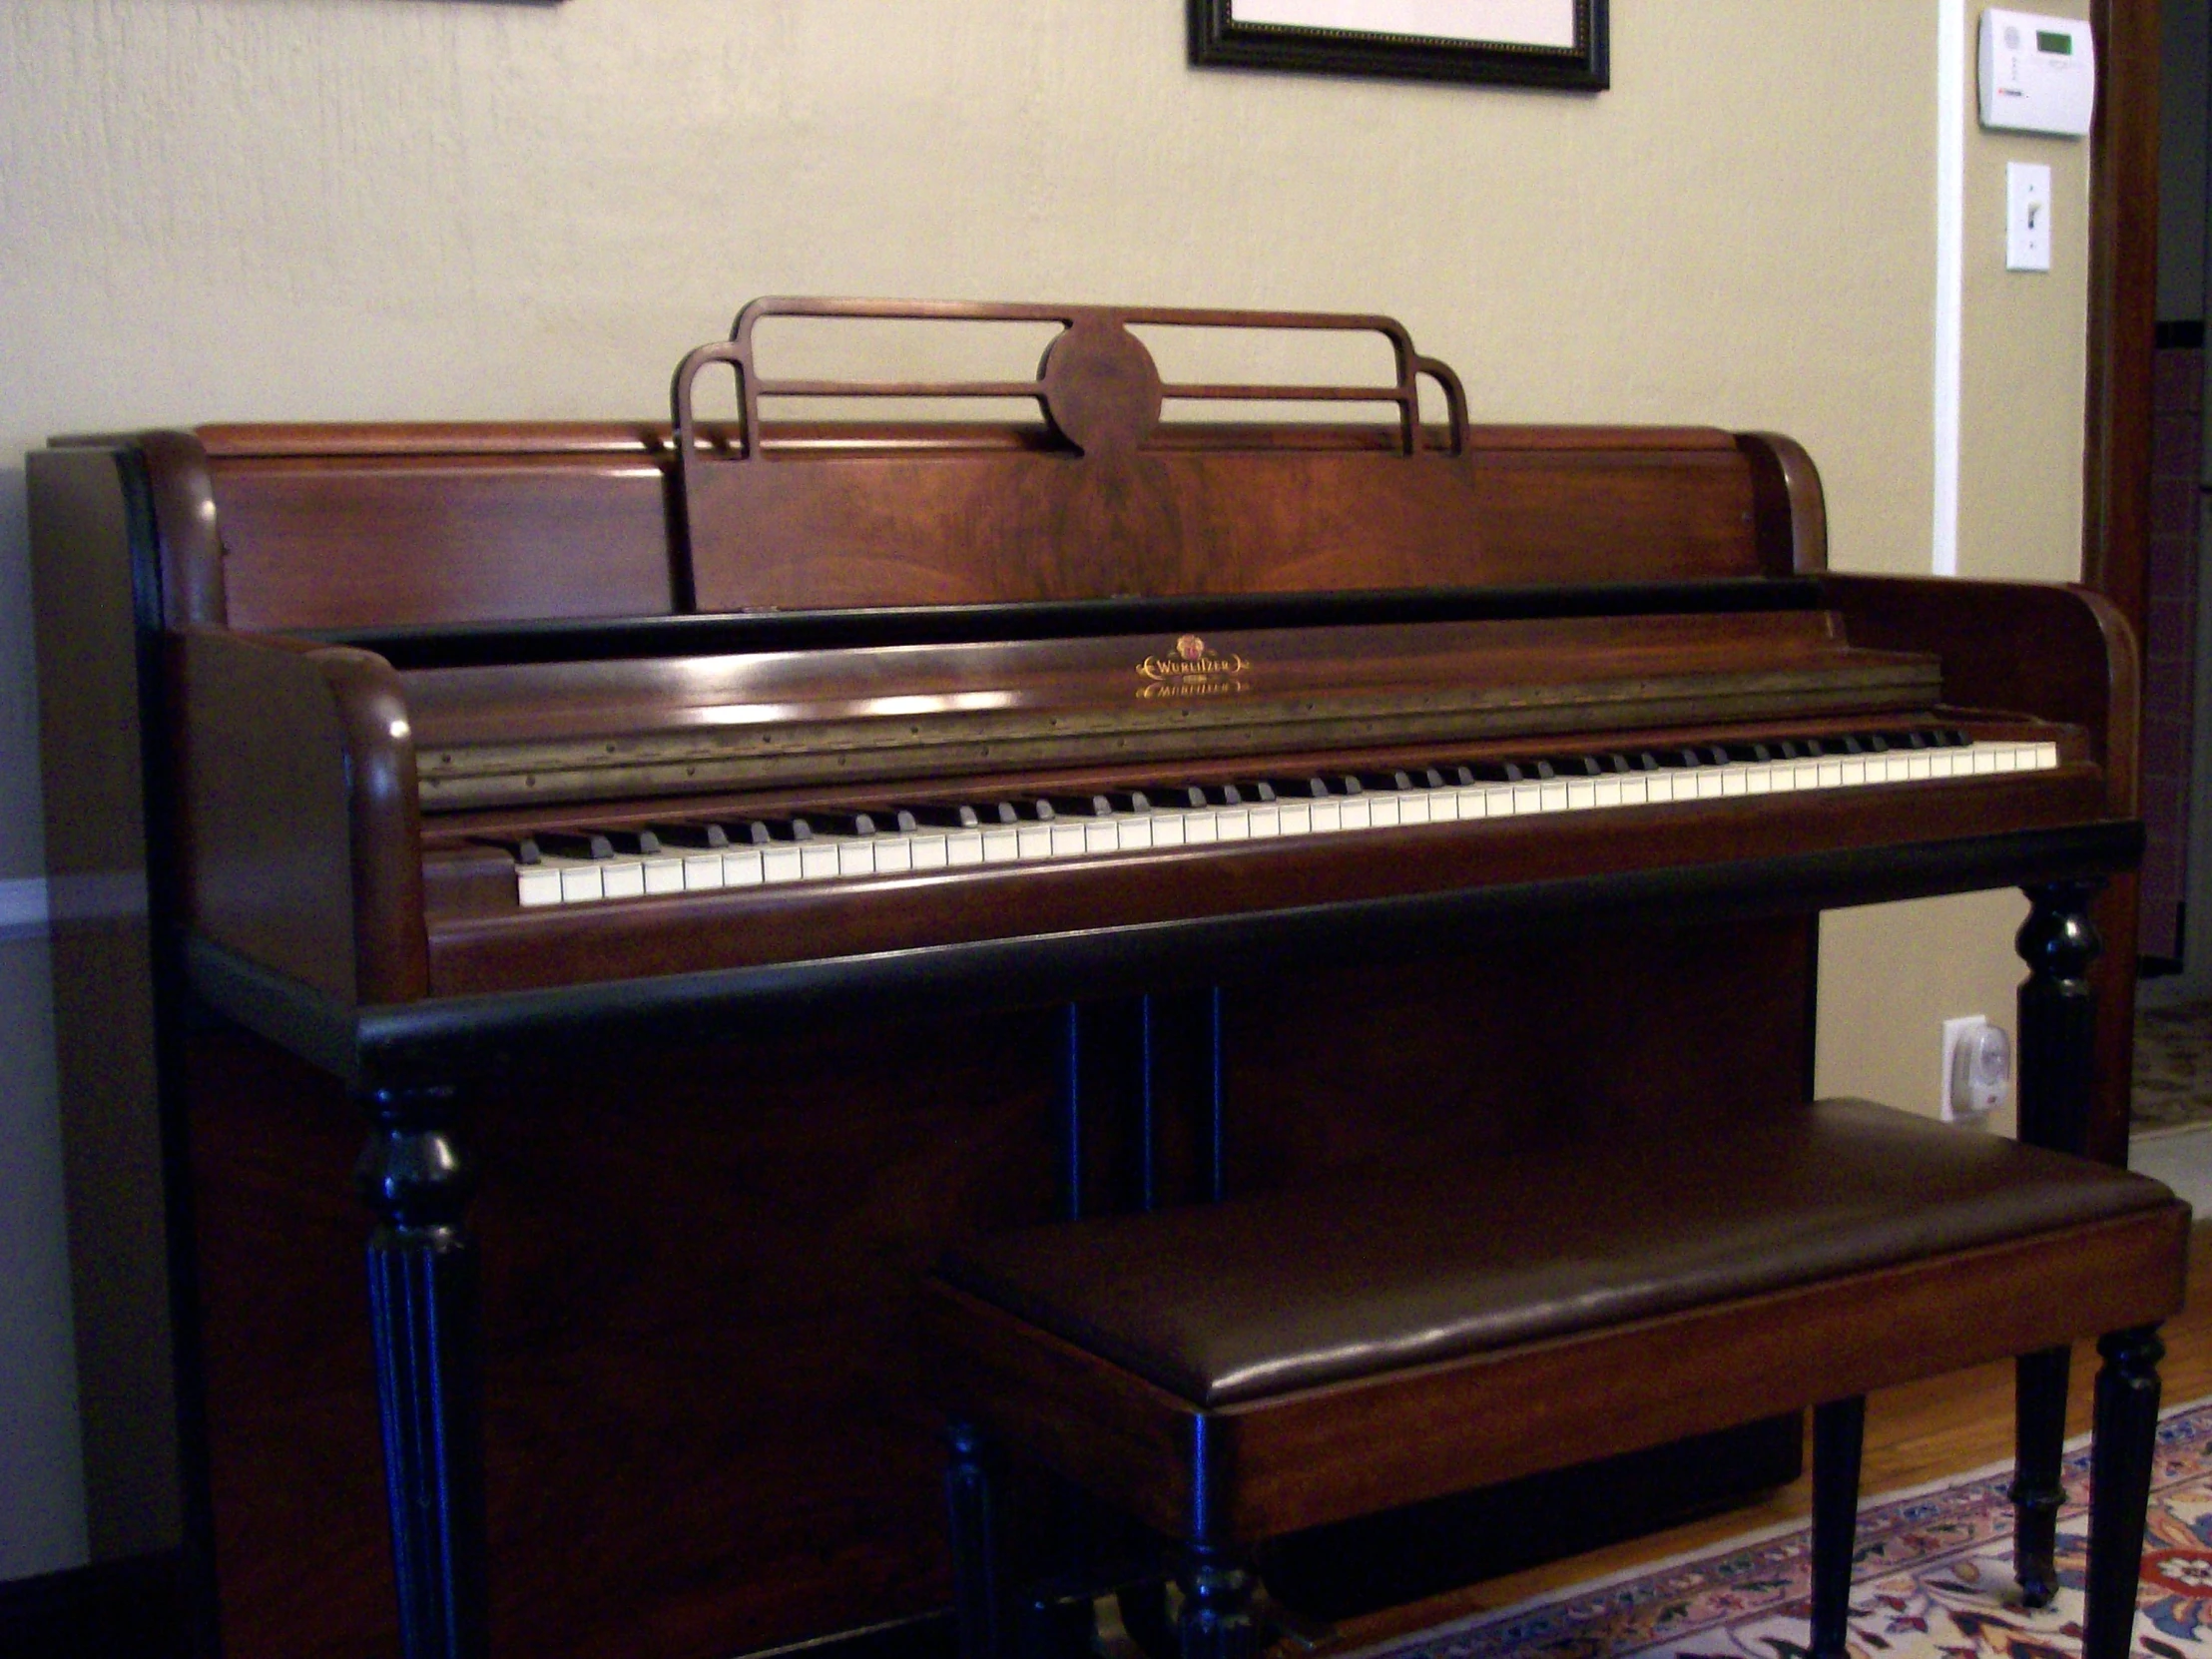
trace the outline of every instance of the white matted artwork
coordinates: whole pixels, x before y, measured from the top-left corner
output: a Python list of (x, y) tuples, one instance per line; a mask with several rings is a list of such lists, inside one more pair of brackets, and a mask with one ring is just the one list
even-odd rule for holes
[(1584, 91), (1603, 90), (1609, 83), (1605, 0), (1188, 0), (1192, 62), (1198, 65), (1512, 84)]
[(1229, 0), (1232, 22), (1383, 35), (1462, 43), (1514, 44), (1572, 50), (1576, 41), (1576, 6), (1573, 0)]

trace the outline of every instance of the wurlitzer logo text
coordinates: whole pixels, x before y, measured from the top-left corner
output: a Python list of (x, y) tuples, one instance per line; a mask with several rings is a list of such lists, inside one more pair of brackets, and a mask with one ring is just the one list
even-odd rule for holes
[(1246, 689), (1243, 680), (1251, 665), (1240, 653), (1215, 654), (1198, 635), (1187, 634), (1178, 638), (1172, 654), (1147, 657), (1138, 668), (1144, 683), (1138, 694), (1145, 699), (1233, 695)]

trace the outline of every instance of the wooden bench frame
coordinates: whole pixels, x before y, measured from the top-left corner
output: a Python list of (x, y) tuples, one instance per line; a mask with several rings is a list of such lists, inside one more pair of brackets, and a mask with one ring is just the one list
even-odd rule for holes
[[(999, 1659), (1008, 1626), (995, 1549), (994, 1441), (1040, 1461), (1182, 1544), (1182, 1642), (1187, 1659), (1230, 1659), (1256, 1646), (1248, 1546), (1273, 1536), (1816, 1404), (1814, 1654), (1833, 1659), (1843, 1651), (1865, 1392), (2009, 1356), (2044, 1354), (2100, 1333), (2085, 1659), (2124, 1659), (2130, 1640), (2159, 1391), (2157, 1323), (2182, 1304), (2190, 1210), (2177, 1201), (2150, 1210), (1429, 1365), (1208, 1409), (939, 1279), (926, 1285), (924, 1326), (952, 1419), (950, 1489), (963, 1659)], [(2023, 1525), (2019, 1576), (2030, 1603), (2046, 1602), (2055, 1585), (2045, 1542)], [(2051, 1490), (2064, 1409), (2058, 1425), (2022, 1423), (2025, 1485), (2048, 1440)], [(2040, 1511), (2040, 1489), (2014, 1495)]]

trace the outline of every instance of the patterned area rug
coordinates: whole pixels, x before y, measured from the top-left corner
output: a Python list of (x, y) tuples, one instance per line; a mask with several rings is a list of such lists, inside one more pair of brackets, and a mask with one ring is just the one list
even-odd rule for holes
[[(2020, 1606), (2008, 1559), (2012, 1519), (2004, 1494), (2009, 1464), (1861, 1505), (1850, 1648), (1859, 1659), (2074, 1659), (2079, 1650), (2086, 1529), (2087, 1449), (2069, 1451), (2065, 1475), (2070, 1502), (2061, 1514), (2059, 1553), (2062, 1589), (2050, 1608), (2031, 1611)], [(1800, 1528), (1770, 1532), (1367, 1650), (1379, 1659), (1803, 1659), (1809, 1632), (1809, 1533)], [(2170, 1410), (2161, 1423), (2135, 1642), (2135, 1652), (2151, 1659), (2212, 1659), (2212, 1400)]]
[(2201, 1002), (2174, 1007), (2140, 1010), (2137, 1020), (2133, 1083), (2133, 1127), (2138, 1133), (2212, 1122), (2212, 1003)]

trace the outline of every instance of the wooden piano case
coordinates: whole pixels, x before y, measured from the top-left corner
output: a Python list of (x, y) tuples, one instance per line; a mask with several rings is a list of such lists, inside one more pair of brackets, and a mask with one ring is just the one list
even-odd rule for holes
[[(1809, 1094), (1818, 907), (2002, 880), (2083, 881), (2129, 856), (2133, 664), (2123, 630), (2086, 595), (1984, 588), (1982, 620), (1934, 585), (1829, 579), (1818, 475), (1787, 439), (1699, 430), (1469, 426), (1455, 380), (1393, 332), (1392, 425), (1158, 425), (1163, 388), (1128, 325), (1315, 320), (1034, 307), (1066, 326), (1033, 386), (1048, 418), (1035, 426), (763, 425), (757, 399), (855, 389), (760, 377), (750, 339), (767, 306), (684, 367), (673, 425), (235, 427), (63, 443), (32, 458), (51, 843), (57, 861), (118, 859), (114, 792), (70, 726), (127, 686), (145, 735), (141, 798), (162, 1102), (170, 1147), (196, 1537), (223, 1654), (356, 1659), (397, 1645), (372, 1344), (361, 1287), (361, 1032), (381, 1018), (419, 1055), (433, 1025), (476, 1060), (458, 1127), (481, 1166), (467, 1221), (480, 1260), (482, 1431), (491, 1644), (496, 1652), (701, 1659), (873, 1629), (919, 1649), (948, 1639), (935, 1429), (915, 1389), (909, 1286), (948, 1239), (1055, 1216), (1329, 1181), (1352, 1169), (1543, 1138), (1601, 1135), (1622, 1115), (1664, 1114), (1687, 1136)], [(212, 716), (194, 655), (277, 635), (408, 665), (1002, 638), (1126, 637), (1139, 657), (1186, 631), (1658, 613), (1695, 607), (1723, 615), (1825, 607), (1869, 647), (1943, 653), (1945, 702), (2073, 723), (2096, 766), (2094, 828), (2013, 854), (1940, 817), (1912, 856), (1860, 857), (1840, 829), (1790, 876), (1802, 891), (1737, 882), (1729, 821), (1686, 834), (1705, 884), (1590, 846), (1563, 852), (1545, 901), (1388, 911), (1271, 906), (1276, 931), (1076, 928), (1038, 942), (971, 927), (973, 949), (819, 960), (707, 1018), (639, 1011), (674, 984), (645, 947), (541, 1021), (481, 1037), (435, 983), (436, 933), (364, 876), (363, 831), (305, 848), (272, 749), (309, 741), (250, 697)], [(1275, 1593), (1331, 1615), (1499, 1567), (1528, 1540), (1475, 1505), (1281, 1552)], [(1794, 1475), (1795, 1419), (1737, 1440), (1732, 1477), (1686, 1489), (1683, 1459), (1605, 1476), (1612, 1525)], [(1040, 1482), (1021, 1521), (1031, 1565), (1066, 1584), (1129, 1562), (1134, 1545)], [(339, 1053), (267, 998), (255, 961), (326, 963), (357, 1046)], [(273, 785), (260, 829), (194, 809), (223, 752)], [(743, 417), (725, 428), (692, 419), (692, 379), (725, 363), (739, 369)], [(2108, 1087), (2080, 1133), (2109, 1154), (2125, 1101)], [(100, 1025), (100, 1008), (64, 993), (64, 1041)], [(1445, 386), (1447, 421), (1420, 423), (1415, 382)], [(1555, 1543), (1588, 1543), (1590, 1513), (1576, 1506)], [(1170, 400), (1282, 389), (1168, 386)], [(988, 383), (860, 390), (1008, 393)]]

